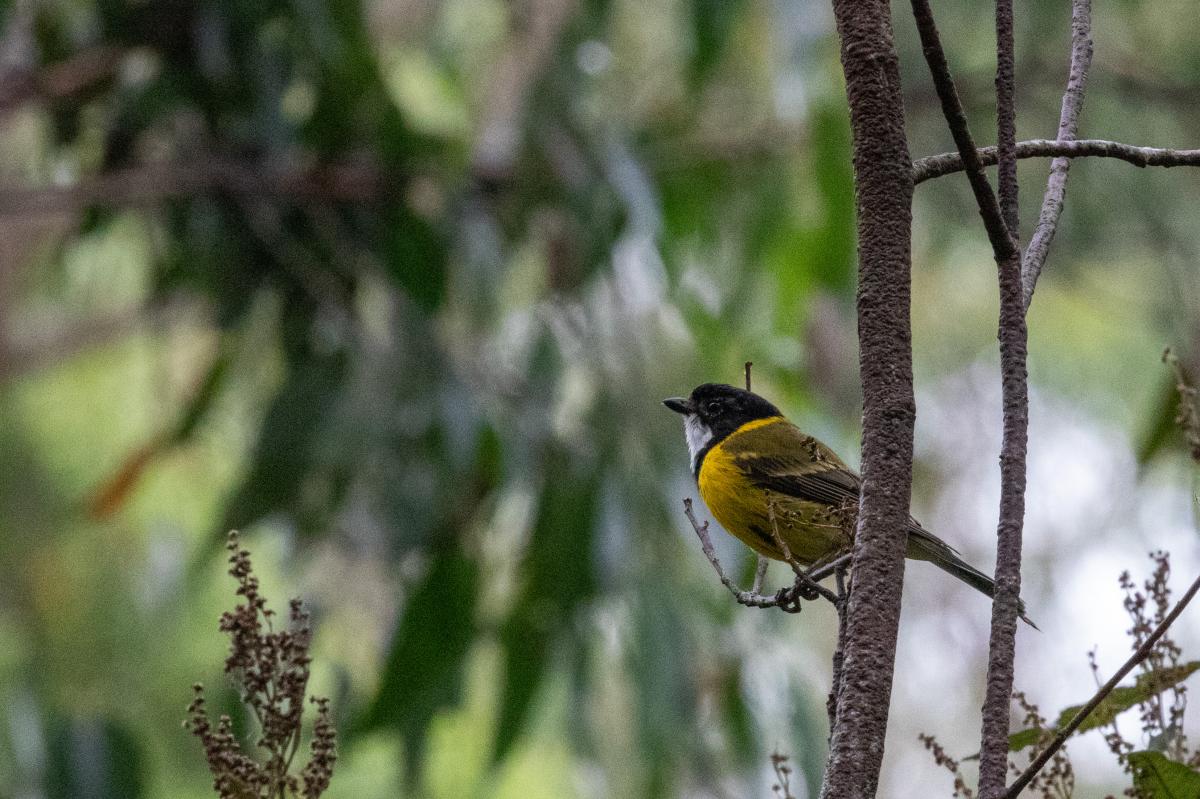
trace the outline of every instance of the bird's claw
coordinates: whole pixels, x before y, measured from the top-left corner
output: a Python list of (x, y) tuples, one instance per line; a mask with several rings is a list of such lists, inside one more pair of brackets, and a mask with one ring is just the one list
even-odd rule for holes
[(793, 589), (800, 599), (808, 601), (814, 601), (820, 598), (820, 594), (816, 586), (808, 582), (799, 579)]
[(790, 613), (798, 613), (802, 611), (801, 599), (805, 598), (795, 590), (796, 586), (780, 588), (776, 593), (775, 597), (775, 601), (778, 607), (785, 612)]

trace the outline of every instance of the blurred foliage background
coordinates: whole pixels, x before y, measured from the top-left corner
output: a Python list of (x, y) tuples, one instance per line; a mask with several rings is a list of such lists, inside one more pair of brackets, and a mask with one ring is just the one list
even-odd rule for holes
[[(219, 543), (238, 527), (277, 606), (302, 595), (316, 622), (315, 692), (332, 695), (343, 738), (330, 797), (628, 797), (769, 795), (771, 751), (788, 753), (811, 793), (823, 764), (833, 613), (815, 605), (796, 618), (738, 608), (716, 581), (681, 513), (680, 498), (695, 494), (677, 421), (658, 401), (709, 380), (737, 383), (750, 359), (757, 389), (855, 462), (859, 420), (850, 136), (830, 10), (817, 0), (269, 0), (10, 0), (0, 18), (0, 742), (0, 797), (206, 797), (209, 781), (198, 746), (180, 727), (193, 681), (204, 680), (216, 707), (238, 713), (223, 676), (216, 616), (234, 601)], [(1064, 223), (1030, 313), (1033, 414), (1025, 599), (1046, 634), (1022, 634), (1018, 683), (1051, 714), (1091, 684), (1083, 653), (1096, 644), (1110, 669), (1124, 658), (1117, 574), (1155, 546), (1173, 548), (1178, 571), (1197, 567), (1190, 475), (1174, 432), (1164, 344), (1195, 363), (1200, 307), (1196, 173), (1093, 161), (1075, 165)], [(919, 408), (914, 513), (986, 569), (992, 563), (999, 432), (995, 270), (965, 182), (957, 175), (919, 187), (916, 202), (913, 324)], [(967, 589), (918, 564), (910, 567), (884, 793), (923, 796), (950, 786), (914, 742), (917, 729), (936, 733), (957, 755), (976, 751), (988, 607)], [(1082, 132), (1151, 146), (1199, 146), (1200, 21), (1185, 2), (1096, 2), (1096, 59)], [(1027, 4), (1017, 21), (1020, 137), (1051, 137), (1066, 73), (1070, 3)], [(991, 139), (991, 5), (977, 0), (937, 9), (978, 139)], [(951, 147), (904, 8), (895, 8), (914, 157)], [(1121, 780), (1102, 744), (1076, 746), (1082, 795), (1103, 795)], [(1021, 164), (1026, 235), (1032, 229), (1047, 164)], [(753, 560), (723, 539), (720, 553), (748, 582)], [(1177, 637), (1195, 652), (1200, 626), (1185, 621)]]

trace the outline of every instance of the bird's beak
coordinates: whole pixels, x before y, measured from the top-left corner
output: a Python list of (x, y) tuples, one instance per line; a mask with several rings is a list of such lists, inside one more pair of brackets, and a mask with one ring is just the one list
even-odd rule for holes
[(663, 400), (663, 404), (671, 410), (683, 415), (687, 415), (693, 413), (693, 407), (689, 400), (681, 397), (673, 397)]

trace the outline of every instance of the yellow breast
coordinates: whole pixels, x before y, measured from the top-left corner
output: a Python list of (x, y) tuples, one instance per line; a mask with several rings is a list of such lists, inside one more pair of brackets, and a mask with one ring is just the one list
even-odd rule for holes
[(738, 464), (728, 445), (737, 437), (756, 429), (785, 421), (781, 416), (750, 421), (712, 448), (704, 458), (698, 477), (698, 485), (701, 496), (717, 521), (729, 532), (756, 551), (768, 557), (778, 559), (782, 557), (774, 543), (768, 518), (765, 492), (751, 484)]
[(795, 559), (802, 564), (811, 563), (848, 546), (849, 541), (842, 526), (829, 520), (827, 505), (773, 490), (769, 497), (774, 506), (774, 531), (768, 505), (768, 492), (751, 481), (739, 459), (755, 451), (738, 438), (768, 425), (791, 424), (779, 416), (748, 422), (712, 448), (702, 462), (698, 478), (699, 491), (712, 514), (725, 529), (759, 554), (775, 559), (784, 558), (773, 536), (776, 529)]

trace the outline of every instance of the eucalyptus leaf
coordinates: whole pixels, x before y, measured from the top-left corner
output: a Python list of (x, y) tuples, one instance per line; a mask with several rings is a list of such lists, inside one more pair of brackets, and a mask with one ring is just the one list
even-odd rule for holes
[(546, 677), (554, 645), (563, 639), (580, 604), (593, 592), (595, 583), (593, 545), (598, 501), (599, 476), (595, 467), (581, 466), (558, 446), (552, 446), (543, 466), (548, 481), (542, 492), (537, 518), (522, 571), (523, 587), (514, 609), (501, 630), (504, 665), (504, 682), (493, 756), (495, 763), (503, 760), (524, 731), (534, 698)]
[(407, 766), (403, 772), (413, 780), (419, 775), (427, 727), (435, 712), (459, 701), (464, 665), (475, 634), (474, 620), (480, 585), (478, 563), (456, 547), (450, 547), (438, 554), (421, 583), (413, 592), (398, 623), (375, 699), (361, 722), (352, 729), (352, 737), (380, 727), (390, 727), (401, 732), (405, 740)]
[(1178, 436), (1178, 426), (1175, 420), (1179, 404), (1179, 394), (1174, 377), (1168, 370), (1155, 387), (1153, 404), (1146, 414), (1148, 420), (1137, 446), (1137, 462), (1139, 466), (1144, 467), (1164, 450), (1170, 447), (1172, 439)]
[(1169, 759), (1160, 752), (1142, 751), (1131, 753), (1128, 758), (1133, 770), (1134, 785), (1140, 796), (1146, 799), (1195, 799), (1200, 796), (1200, 773), (1186, 765)]
[[(1076, 729), (1076, 734), (1109, 724), (1122, 712), (1182, 682), (1200, 668), (1200, 661), (1192, 661), (1181, 665), (1152, 671), (1141, 674), (1132, 686), (1116, 687)], [(1017, 751), (1036, 744), (1047, 731), (1034, 728), (1029, 728), (1010, 735), (1010, 751)], [(1061, 729), (1082, 709), (1083, 704), (1067, 707), (1060, 714), (1052, 729)]]

